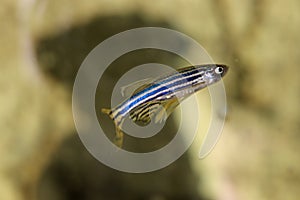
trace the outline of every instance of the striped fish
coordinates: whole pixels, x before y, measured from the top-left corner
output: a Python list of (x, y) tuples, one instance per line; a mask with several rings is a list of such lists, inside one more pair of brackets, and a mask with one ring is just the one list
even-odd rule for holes
[(133, 121), (137, 123), (148, 124), (153, 117), (156, 122), (166, 120), (180, 102), (194, 93), (220, 80), (225, 75), (228, 70), (228, 66), (220, 64), (207, 64), (203, 65), (199, 65), (186, 67), (179, 69), (175, 72), (158, 78), (137, 88), (130, 97), (117, 106), (111, 109), (107, 109), (103, 108), (101, 111), (109, 116), (114, 122), (116, 129), (115, 145), (122, 147), (123, 139), (122, 125), (126, 117), (130, 116)]

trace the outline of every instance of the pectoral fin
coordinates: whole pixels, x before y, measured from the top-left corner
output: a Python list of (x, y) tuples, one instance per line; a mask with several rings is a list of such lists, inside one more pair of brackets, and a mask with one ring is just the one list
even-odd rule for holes
[(155, 123), (160, 123), (166, 120), (171, 114), (179, 104), (180, 102), (181, 101), (176, 98), (172, 98), (172, 99), (164, 101), (161, 105), (157, 111), (154, 116)]

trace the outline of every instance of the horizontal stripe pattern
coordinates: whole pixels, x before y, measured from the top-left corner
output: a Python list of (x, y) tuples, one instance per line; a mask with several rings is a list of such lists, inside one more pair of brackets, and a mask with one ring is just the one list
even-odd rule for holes
[[(171, 75), (160, 78), (153, 82), (150, 86), (139, 92), (135, 94), (127, 100), (122, 103), (118, 106), (112, 111), (112, 115), (117, 125), (121, 125), (123, 119), (135, 108), (152, 101), (156, 99), (162, 100), (172, 98), (181, 91), (186, 89), (188, 91), (183, 91), (182, 94), (189, 94), (195, 92), (191, 88), (195, 85), (200, 83), (204, 84), (203, 75), (207, 69), (202, 68), (204, 69), (194, 67), (182, 68), (179, 72), (171, 74)], [(148, 112), (144, 108), (143, 113)]]
[(128, 110), (130, 110), (133, 106), (137, 106), (148, 101), (154, 99), (147, 99), (150, 97), (154, 98), (154, 97), (166, 95), (170, 93), (171, 92), (176, 92), (175, 89), (180, 89), (180, 88), (189, 86), (198, 82), (203, 81), (198, 77), (202, 78), (203, 71), (195, 70), (194, 73), (189, 72), (185, 72), (185, 74), (178, 74), (174, 77), (168, 78), (166, 80), (156, 81), (149, 87), (132, 96), (129, 100), (126, 101), (116, 108), (116, 111), (122, 114), (123, 114)]
[[(207, 86), (217, 82), (228, 72), (228, 66), (220, 64), (207, 64), (205, 65), (201, 65), (191, 66), (179, 69), (177, 73), (172, 73), (166, 76), (160, 77), (151, 83), (137, 88), (136, 92), (129, 98), (114, 108), (110, 109), (102, 109), (102, 112), (108, 114), (114, 121), (116, 128), (116, 137), (118, 142), (117, 145), (122, 146), (123, 133), (121, 127), (125, 119), (129, 114), (132, 120), (147, 123), (151, 121), (151, 117), (155, 115), (155, 121), (161, 121), (161, 118), (167, 119), (177, 105), (184, 99), (190, 95)], [(161, 108), (166, 110), (165, 116), (160, 112)], [(163, 108), (159, 107), (163, 105)]]
[[(136, 121), (140, 117), (145, 117), (149, 110), (149, 109), (154, 107), (153, 101), (161, 101), (166, 100), (177, 97), (179, 99), (187, 96), (207, 86), (207, 84), (212, 84), (220, 80), (222, 76), (226, 74), (228, 67), (224, 65), (206, 64), (208, 65), (201, 65), (191, 66), (179, 69), (177, 73), (172, 73), (166, 76), (157, 79), (146, 87), (140, 91), (136, 93), (116, 107), (112, 111), (110, 115), (114, 119), (116, 126), (121, 126), (122, 123), (125, 117), (134, 110), (135, 112), (134, 116)], [(221, 67), (222, 72), (219, 71)]]

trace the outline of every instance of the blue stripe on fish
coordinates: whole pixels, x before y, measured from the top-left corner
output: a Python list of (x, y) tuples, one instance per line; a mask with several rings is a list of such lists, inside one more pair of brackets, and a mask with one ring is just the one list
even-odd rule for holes
[(155, 80), (150, 84), (142, 89), (142, 90), (135, 93), (129, 98), (111, 110), (107, 109), (102, 109), (102, 111), (110, 116), (114, 121), (116, 126), (117, 132), (117, 136), (123, 135), (123, 133), (118, 133), (121, 129), (122, 123), (129, 113), (135, 109), (135, 116), (137, 121), (139, 116), (145, 116), (148, 108), (155, 106), (157, 103), (156, 102), (171, 100), (175, 98), (184, 98), (201, 89), (220, 80), (226, 73), (228, 69), (227, 65), (210, 64), (205, 65), (199, 65), (182, 68), (178, 70), (178, 72), (169, 74), (169, 75), (161, 77)]
[[(203, 72), (199, 72), (199, 70), (195, 71), (194, 69), (194, 73), (190, 72), (186, 72), (184, 75), (180, 74), (159, 82), (135, 94), (117, 108), (116, 110), (123, 108), (119, 111), (119, 114), (124, 114), (130, 112), (130, 109), (135, 106), (140, 102), (145, 99), (148, 101), (150, 101), (158, 97), (159, 96), (163, 96), (174, 93), (174, 87), (178, 87), (175, 89), (179, 90), (183, 89), (187, 87), (191, 87), (192, 83), (193, 83), (200, 77), (202, 77)], [(122, 108), (125, 104), (128, 104), (129, 101), (130, 103), (126, 107)], [(148, 99), (147, 98), (150, 96), (152, 97)]]

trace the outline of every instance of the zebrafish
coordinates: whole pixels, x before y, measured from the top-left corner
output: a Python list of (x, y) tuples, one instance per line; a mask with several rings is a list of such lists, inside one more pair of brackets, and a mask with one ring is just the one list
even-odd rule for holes
[(146, 125), (154, 118), (155, 122), (166, 120), (167, 118), (182, 101), (194, 93), (210, 85), (219, 81), (225, 75), (228, 70), (228, 66), (221, 64), (206, 64), (200, 65), (190, 66), (178, 69), (177, 71), (155, 79), (138, 87), (130, 97), (115, 107), (111, 109), (102, 108), (101, 111), (109, 116), (114, 122), (116, 130), (115, 144), (120, 147), (122, 146), (123, 138), (122, 125), (126, 117), (130, 117), (134, 122), (138, 122)]

